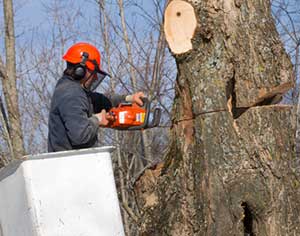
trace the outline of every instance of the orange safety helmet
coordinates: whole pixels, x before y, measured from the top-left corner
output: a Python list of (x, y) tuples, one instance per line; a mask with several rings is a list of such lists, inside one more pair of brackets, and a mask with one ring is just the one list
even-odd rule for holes
[[(88, 43), (83, 42), (79, 42), (71, 46), (67, 51), (63, 57), (64, 60), (73, 64), (78, 64), (83, 62), (84, 59), (85, 66), (89, 69), (89, 70), (98, 72), (102, 72), (106, 74), (106, 72), (102, 71), (100, 66), (101, 64), (101, 57), (100, 53), (96, 47)], [(84, 55), (88, 55), (86, 59), (83, 58)]]
[(90, 87), (85, 87), (86, 85), (84, 84), (85, 89), (89, 90), (94, 91), (103, 80), (107, 76), (111, 77), (109, 74), (101, 70), (100, 65), (101, 61), (101, 57), (100, 53), (96, 47), (88, 43), (83, 42), (79, 42), (70, 47), (67, 51), (63, 57), (64, 60), (70, 63), (75, 64), (75, 66), (72, 77), (76, 80), (82, 80), (86, 74), (86, 69), (92, 71), (91, 75), (94, 79), (93, 83), (88, 85)]

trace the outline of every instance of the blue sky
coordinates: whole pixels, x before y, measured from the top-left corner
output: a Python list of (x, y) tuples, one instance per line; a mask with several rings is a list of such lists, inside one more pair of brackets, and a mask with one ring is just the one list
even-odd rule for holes
[[(98, 22), (99, 13), (98, 8), (94, 0), (74, 0), (72, 5), (70, 0), (14, 0), (15, 20), (15, 32), (17, 37), (18, 43), (31, 37), (32, 37), (32, 30), (36, 30), (40, 33), (48, 34), (46, 33), (51, 30), (52, 24), (52, 19), (49, 18), (49, 12), (47, 8), (50, 4), (54, 4), (55, 2), (59, 4), (65, 5), (65, 9), (70, 9), (69, 13), (70, 12), (75, 11), (78, 7), (83, 13), (83, 17), (86, 18), (86, 22), (82, 22), (81, 26), (85, 27), (85, 25), (88, 21), (95, 22), (95, 16)], [(136, 12), (142, 12), (136, 7), (127, 7), (125, 13), (128, 18), (126, 19), (142, 31), (144, 23), (141, 19), (140, 14), (144, 14)], [(108, 9), (111, 14), (110, 16), (114, 19), (118, 19), (118, 14), (117, 9), (118, 9), (116, 0), (108, 0), (107, 3)], [(151, 4), (149, 4), (150, 0), (145, 1), (141, 0), (130, 1), (132, 2), (136, 2), (138, 6), (139, 6), (147, 10), (144, 12), (151, 12)], [(0, 0), (1, 11), (0, 12), (0, 26), (3, 30), (3, 10), (2, 8), (3, 4), (2, 0)], [(3, 40), (3, 35), (0, 35), (0, 39), (1, 51), (3, 52), (4, 41)]]

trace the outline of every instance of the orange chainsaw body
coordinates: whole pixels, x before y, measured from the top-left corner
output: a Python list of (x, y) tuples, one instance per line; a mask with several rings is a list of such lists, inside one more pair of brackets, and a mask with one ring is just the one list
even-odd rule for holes
[(161, 111), (159, 108), (155, 108), (152, 117), (152, 122), (149, 121), (150, 115), (150, 101), (146, 98), (142, 98), (143, 106), (139, 106), (138, 104), (134, 103), (122, 103), (117, 107), (110, 109), (109, 112), (114, 118), (114, 120), (109, 122), (109, 124), (105, 127), (121, 130), (141, 130), (156, 127), (159, 125), (161, 115)]
[(115, 119), (114, 121), (110, 122), (108, 126), (111, 128), (126, 128), (134, 126), (140, 126), (144, 124), (146, 114), (146, 110), (143, 108), (134, 103), (123, 103), (118, 106), (119, 107), (113, 108), (109, 111), (111, 115), (113, 115)]

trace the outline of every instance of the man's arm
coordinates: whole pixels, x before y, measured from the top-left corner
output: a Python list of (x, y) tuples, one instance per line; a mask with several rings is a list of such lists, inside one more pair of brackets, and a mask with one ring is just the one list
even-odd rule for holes
[(102, 94), (96, 92), (92, 92), (88, 95), (90, 95), (92, 101), (94, 112), (94, 113), (98, 113), (102, 111), (103, 109), (107, 111), (109, 111), (113, 106), (113, 104), (111, 100), (106, 96)]
[(98, 93), (94, 92), (90, 94), (94, 108), (94, 112), (97, 113), (103, 110), (104, 109), (107, 111), (114, 107), (118, 106), (120, 103), (127, 102), (135, 102), (139, 104), (139, 105), (143, 105), (141, 98), (145, 96), (143, 92), (138, 92), (131, 95), (105, 95)]

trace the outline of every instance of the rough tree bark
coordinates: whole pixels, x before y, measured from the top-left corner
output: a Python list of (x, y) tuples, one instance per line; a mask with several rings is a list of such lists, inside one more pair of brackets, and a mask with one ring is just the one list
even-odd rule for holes
[(12, 144), (13, 149), (13, 153), (11, 153), (12, 158), (19, 158), (24, 155), (24, 148), (20, 114), (18, 104), (18, 94), (16, 86), (16, 71), (15, 48), (14, 20), (13, 9), (13, 4), (12, 0), (4, 0), (3, 3), (4, 18), (5, 28), (5, 39), (6, 59), (6, 63), (5, 68), (0, 59), (0, 76), (2, 79), (3, 91), (5, 98), (8, 114), (8, 118), (10, 126), (10, 141)]
[[(277, 104), (282, 94), (293, 86), (292, 66), (277, 33), (271, 14), (269, 1), (251, 0), (194, 0), (186, 1), (174, 0), (169, 3), (165, 16), (165, 30), (170, 48), (177, 62), (178, 72), (176, 83), (176, 95), (173, 108), (172, 142), (164, 163), (160, 164), (151, 170), (147, 170), (136, 183), (135, 188), (140, 208), (143, 214), (140, 220), (140, 235), (250, 235), (300, 235), (299, 217), (300, 205), (299, 183), (295, 164), (295, 113), (293, 107)], [(187, 5), (191, 6), (197, 22), (190, 38), (190, 29), (184, 29), (193, 25), (181, 25), (180, 21), (192, 20), (190, 16), (186, 16)], [(175, 35), (183, 35), (182, 40), (173, 40)], [(174, 41), (184, 46), (173, 47)], [(188, 47), (189, 39), (193, 47)], [(184, 32), (176, 34), (175, 30)], [(175, 21), (175, 27), (170, 26)]]

